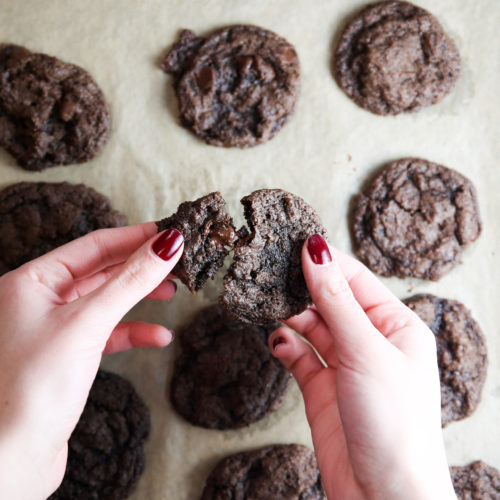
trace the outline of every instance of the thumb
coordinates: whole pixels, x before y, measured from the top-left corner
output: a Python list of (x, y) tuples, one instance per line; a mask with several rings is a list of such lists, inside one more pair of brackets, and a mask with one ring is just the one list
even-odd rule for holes
[(348, 361), (350, 365), (354, 361), (367, 360), (384, 345), (384, 337), (373, 325), (361, 306), (357, 301), (338, 263), (334, 259), (329, 246), (320, 234), (315, 234), (309, 238), (303, 246), (302, 255), (302, 267), (307, 286), (312, 298), (312, 300), (327, 326), (329, 331), (333, 338), (339, 361)]
[(114, 326), (131, 308), (152, 291), (164, 280), (174, 267), (182, 255), (184, 240), (182, 234), (175, 229), (168, 229), (151, 238), (129, 257), (119, 270), (105, 283), (100, 287), (77, 301), (79, 308), (100, 318), (110, 321)]

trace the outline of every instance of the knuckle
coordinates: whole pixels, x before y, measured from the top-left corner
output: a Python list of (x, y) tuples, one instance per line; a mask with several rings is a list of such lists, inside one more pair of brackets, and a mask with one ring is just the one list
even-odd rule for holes
[(118, 275), (117, 279), (119, 283), (123, 288), (127, 288), (132, 287), (142, 289), (146, 287), (148, 282), (147, 275), (143, 266), (141, 266), (139, 262), (132, 262), (124, 268), (122, 272)]
[(335, 277), (334, 279), (328, 281), (325, 285), (322, 291), (321, 295), (323, 300), (327, 302), (337, 302), (341, 301), (344, 302), (352, 300), (353, 296), (352, 291), (349, 286), (346, 280), (342, 278)]

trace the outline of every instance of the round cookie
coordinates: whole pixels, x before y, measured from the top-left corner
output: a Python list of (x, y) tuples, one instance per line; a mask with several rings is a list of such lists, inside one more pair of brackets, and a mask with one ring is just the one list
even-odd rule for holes
[(479, 404), (487, 370), (487, 351), (485, 339), (476, 321), (472, 318), (469, 310), (460, 302), (441, 298), (428, 294), (423, 294), (408, 298), (403, 302), (423, 320), (436, 336), (438, 363), (441, 387), (441, 403), (442, 425), (445, 426), (451, 422), (463, 419), (471, 415)]
[(268, 336), (279, 324), (264, 326), (244, 324), (228, 315), (220, 305), (213, 305), (201, 311), (187, 327), (179, 334), (183, 352), (176, 361), (171, 386), (171, 400), (176, 410), (187, 420), (195, 425), (207, 428), (232, 429), (246, 426), (262, 418), (268, 413), (276, 409), (281, 402), (290, 378), (288, 370), (270, 353), (267, 343)]
[(109, 110), (101, 90), (91, 76), (80, 67), (43, 54), (33, 53), (22, 47), (14, 45), (0, 45), (0, 145), (15, 157), (19, 165), (28, 170), (42, 170), (51, 166), (85, 162), (96, 156), (107, 141), (109, 133)]
[(217, 31), (207, 38), (196, 37), (193, 32), (184, 29), (179, 40), (170, 51), (162, 65), (163, 71), (174, 74), (174, 85), (178, 99), (180, 116), (182, 124), (208, 143), (215, 146), (247, 148), (269, 141), (283, 126), (293, 112), (299, 91), (299, 64), (296, 52), (292, 45), (274, 33), (256, 26), (234, 25)]
[(296, 444), (288, 445), (275, 445), (252, 451), (237, 453), (221, 460), (208, 477), (200, 500), (250, 499), (255, 500), (287, 500), (292, 499), (327, 500), (322, 487), (319, 471), (313, 452), (304, 446)]
[(467, 178), (455, 171), (423, 159), (407, 158), (390, 163), (371, 183), (367, 190), (355, 198), (352, 223), (352, 230), (357, 256), (373, 271), (383, 276), (411, 277), (432, 280), (437, 280), (460, 262), (460, 256), (463, 250), (480, 235), (482, 227), (475, 188)]
[(99, 370), (90, 392), (83, 412), (78, 423), (69, 440), (68, 457), (65, 475), (61, 485), (49, 498), (53, 500), (122, 500), (130, 495), (137, 483), (145, 467), (144, 442), (149, 435), (150, 423), (149, 411), (129, 381), (115, 374)]
[(36, 183), (24, 182), (12, 185), (0, 191), (0, 275), (16, 268), (28, 261), (38, 257), (70, 241), (97, 229), (122, 226), (126, 224), (126, 217), (111, 208), (109, 199), (84, 184), (72, 185), (68, 183)]
[(453, 41), (448, 37), (435, 17), (425, 10), (409, 3), (397, 1), (386, 1), (368, 5), (362, 9), (348, 25), (343, 32), (335, 54), (334, 72), (337, 83), (357, 104), (367, 110), (380, 115), (394, 115), (404, 112), (412, 112), (441, 101), (454, 87), (460, 73), (460, 55)]
[(496, 500), (500, 499), (500, 471), (492, 467), (481, 461), (476, 461), (468, 465), (464, 466), (449, 467), (454, 487), (458, 500)]

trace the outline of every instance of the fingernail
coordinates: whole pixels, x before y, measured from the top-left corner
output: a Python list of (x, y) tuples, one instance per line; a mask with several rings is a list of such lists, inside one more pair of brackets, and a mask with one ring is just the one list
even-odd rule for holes
[(183, 242), (183, 237), (181, 233), (175, 229), (168, 229), (159, 236), (157, 240), (153, 243), (152, 248), (155, 253), (162, 259), (166, 261), (173, 257), (175, 253), (179, 250)]
[(176, 282), (172, 280), (170, 280), (170, 284), (171, 282), (174, 288), (174, 294), (175, 294), (178, 288), (178, 286)]
[(328, 246), (326, 242), (322, 236), (318, 234), (315, 234), (308, 238), (307, 247), (308, 251), (311, 258), (314, 263), (318, 265), (323, 265), (328, 264), (332, 262), (332, 257), (329, 250)]
[(277, 350), (277, 346), (281, 344), (286, 344), (286, 341), (284, 337), (278, 336), (273, 341), (273, 350), (275, 351)]

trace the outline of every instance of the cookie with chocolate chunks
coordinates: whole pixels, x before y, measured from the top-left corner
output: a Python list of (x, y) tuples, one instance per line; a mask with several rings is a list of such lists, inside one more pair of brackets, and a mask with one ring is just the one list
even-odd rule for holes
[(467, 178), (454, 170), (423, 159), (407, 158), (390, 163), (374, 179), (366, 190), (355, 198), (352, 225), (356, 254), (370, 269), (383, 276), (411, 277), (432, 280), (437, 280), (459, 263), (461, 255), (467, 246), (479, 237), (482, 227), (475, 187)]
[(97, 229), (124, 226), (127, 221), (125, 216), (113, 209), (108, 198), (89, 187), (82, 184), (74, 185), (67, 183), (42, 183), (22, 182), (10, 186), (0, 191), (0, 275), (11, 270), (60, 246)]
[(242, 234), (235, 244), (234, 251), (234, 259), (224, 279), (224, 290), (219, 300), (229, 312), (242, 321), (260, 324), (288, 318), (301, 312), (310, 305), (310, 296), (302, 273), (301, 258), (302, 246), (309, 236), (318, 233), (326, 238), (326, 233), (316, 212), (300, 197), (279, 189), (262, 189), (254, 192), (241, 200), (249, 229), (248, 234)]
[(405, 112), (412, 112), (439, 102), (453, 89), (460, 74), (460, 56), (456, 46), (433, 15), (427, 11), (410, 3), (398, 1), (386, 1), (367, 5), (352, 20), (343, 31), (335, 55), (334, 72), (336, 80), (344, 92), (360, 106), (367, 110), (380, 115), (393, 115)]
[(145, 466), (144, 443), (150, 432), (150, 418), (148, 409), (130, 382), (120, 376), (103, 370), (99, 370), (90, 392), (83, 412), (69, 440), (68, 447), (68, 459), (64, 478), (60, 486), (48, 499), (53, 500), (87, 500), (91, 499), (122, 500), (128, 497), (135, 488)]
[(438, 363), (441, 387), (441, 405), (442, 425), (445, 426), (451, 422), (463, 419), (471, 415), (476, 409), (481, 399), (481, 395), (486, 376), (488, 361), (486, 343), (484, 336), (478, 324), (472, 317), (470, 312), (464, 305), (457, 301), (441, 298), (428, 294), (422, 294), (405, 299), (404, 303), (422, 319), (432, 331), (436, 338)]
[(496, 500), (500, 499), (500, 471), (492, 467), (481, 461), (477, 461), (465, 466), (458, 466), (450, 467), (450, 471), (456, 495), (458, 500)]
[(28, 170), (41, 170), (53, 166), (86, 162), (96, 156), (108, 140), (110, 119), (108, 106), (101, 90), (91, 76), (84, 70), (76, 65), (64, 62), (45, 54), (33, 53), (20, 46), (4, 44), (0, 46), (0, 146), (4, 147), (16, 160), (19, 165)]
[(157, 222), (158, 230), (162, 231), (169, 228), (173, 228), (179, 231), (184, 237), (184, 252), (172, 272), (194, 293), (201, 289), (209, 278), (213, 278), (218, 270), (223, 264), (225, 258), (231, 250), (236, 234), (231, 218), (225, 211), (226, 203), (219, 192), (213, 192), (194, 201), (188, 201), (180, 204), (176, 213), (162, 220)]
[(209, 144), (217, 146), (246, 148), (263, 143), (273, 138), (288, 120), (294, 109), (299, 91), (299, 61), (294, 47), (275, 33), (256, 26), (236, 25), (218, 30), (206, 38), (198, 37), (190, 30), (183, 30), (179, 40), (172, 48), (163, 62), (162, 69), (174, 76), (174, 85), (178, 100), (180, 117), (183, 125)]
[(200, 311), (191, 323), (179, 333), (183, 353), (177, 358), (171, 383), (171, 400), (174, 407), (185, 419), (195, 425), (207, 428), (222, 429), (234, 429), (249, 425), (259, 420), (278, 407), (282, 400), (290, 378), (288, 370), (270, 353), (267, 342), (269, 335), (280, 323), (263, 326), (245, 324), (232, 317), (219, 305), (213, 305)]
[(326, 500), (316, 460), (313, 452), (305, 446), (296, 444), (288, 445), (274, 445), (251, 451), (236, 453), (221, 460), (216, 466), (207, 479), (202, 495), (200, 500), (223, 500), (236, 498), (258, 500), (280, 500), (291, 499)]

